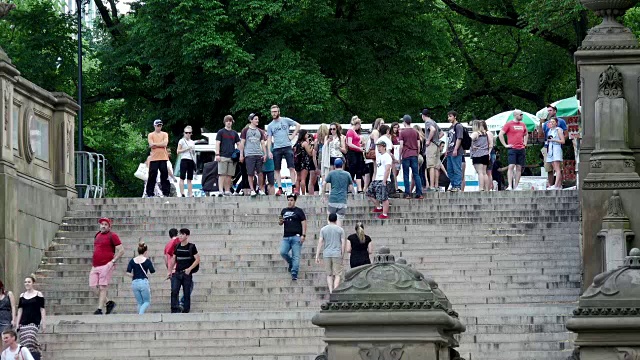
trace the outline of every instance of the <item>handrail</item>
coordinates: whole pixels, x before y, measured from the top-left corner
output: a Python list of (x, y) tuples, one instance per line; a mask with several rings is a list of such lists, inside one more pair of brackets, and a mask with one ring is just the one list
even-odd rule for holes
[(79, 197), (84, 198), (103, 198), (106, 194), (106, 167), (107, 161), (104, 155), (92, 152), (80, 151), (75, 151), (75, 185)]

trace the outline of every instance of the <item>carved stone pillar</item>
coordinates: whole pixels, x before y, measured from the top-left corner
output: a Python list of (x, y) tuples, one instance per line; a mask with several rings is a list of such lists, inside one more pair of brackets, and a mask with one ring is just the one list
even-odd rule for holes
[(56, 194), (65, 197), (73, 197), (77, 196), (77, 192), (75, 188), (74, 149), (74, 129), (75, 117), (79, 107), (75, 100), (65, 93), (54, 93), (52, 94), (56, 99), (56, 106), (53, 118), (53, 137), (52, 147), (55, 151), (52, 169), (55, 169), (54, 178), (54, 183)]
[(640, 277), (640, 250), (634, 247), (624, 262), (623, 266), (603, 273), (595, 277), (593, 283), (580, 298), (578, 309), (574, 310), (574, 316), (567, 322), (567, 328), (578, 334), (575, 343), (579, 348), (579, 360), (635, 360), (640, 359), (640, 287), (637, 282)]
[(612, 196), (607, 203), (607, 215), (604, 217), (602, 229), (598, 234), (598, 238), (601, 242), (602, 248), (604, 255), (604, 262), (602, 267), (602, 271), (607, 271), (615, 269), (623, 265), (624, 260), (627, 255), (635, 236), (634, 232), (630, 228), (630, 224), (629, 219), (625, 213), (622, 201), (617, 190), (614, 190)]
[[(603, 224), (607, 209), (602, 206), (611, 196), (613, 190), (617, 190), (628, 211), (630, 231), (640, 232), (640, 211), (636, 210), (640, 203), (640, 177), (638, 173), (638, 161), (640, 157), (640, 85), (640, 47), (634, 34), (615, 19), (638, 2), (638, 0), (579, 0), (587, 7), (603, 18), (602, 23), (590, 30), (582, 45), (574, 55), (580, 75), (581, 86), (579, 92), (582, 107), (581, 118), (583, 131), (579, 154), (580, 192), (582, 212), (583, 265), (584, 269), (583, 290), (603, 268), (603, 263), (607, 262), (604, 248), (598, 239), (611, 224)], [(616, 231), (610, 228), (607, 233)]]
[(352, 269), (346, 273), (344, 281), (330, 296), (330, 301), (322, 306), (322, 311), (314, 316), (312, 323), (325, 328), (325, 340), (328, 345), (325, 353), (316, 358), (326, 360), (351, 360), (355, 359), (374, 360), (420, 359), (425, 360), (450, 360), (461, 359), (453, 348), (459, 345), (453, 336), (465, 331), (465, 327), (459, 320), (449, 301), (433, 280), (427, 279), (419, 272), (404, 264), (396, 263), (388, 248), (382, 247), (376, 256), (373, 264)]

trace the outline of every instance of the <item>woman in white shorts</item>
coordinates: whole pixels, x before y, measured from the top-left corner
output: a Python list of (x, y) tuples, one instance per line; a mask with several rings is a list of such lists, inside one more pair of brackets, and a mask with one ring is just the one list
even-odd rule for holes
[(561, 166), (563, 159), (562, 146), (565, 142), (565, 137), (562, 129), (557, 126), (557, 118), (553, 118), (549, 120), (549, 129), (547, 139), (548, 145), (546, 163), (551, 163), (556, 176), (555, 184), (547, 188), (549, 190), (562, 190), (562, 179)]

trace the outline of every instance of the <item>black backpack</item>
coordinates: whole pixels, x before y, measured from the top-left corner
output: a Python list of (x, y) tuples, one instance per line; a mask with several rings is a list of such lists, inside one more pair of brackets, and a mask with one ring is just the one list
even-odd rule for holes
[(461, 143), (461, 147), (465, 150), (469, 150), (471, 147), (472, 139), (471, 139), (469, 134), (466, 130), (462, 124), (458, 124), (455, 126), (459, 125), (463, 127), (463, 137)]
[[(195, 262), (195, 258), (194, 249), (195, 245), (193, 243), (189, 243), (189, 251), (194, 262)], [(199, 264), (195, 266), (191, 272), (191, 274), (197, 273), (199, 270)]]

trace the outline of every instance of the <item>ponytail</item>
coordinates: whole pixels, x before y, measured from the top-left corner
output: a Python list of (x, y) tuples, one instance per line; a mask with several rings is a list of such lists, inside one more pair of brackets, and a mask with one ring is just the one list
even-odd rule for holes
[(355, 228), (357, 236), (360, 242), (361, 243), (365, 243), (366, 238), (365, 236), (364, 227), (362, 223), (358, 221), (355, 227)]

